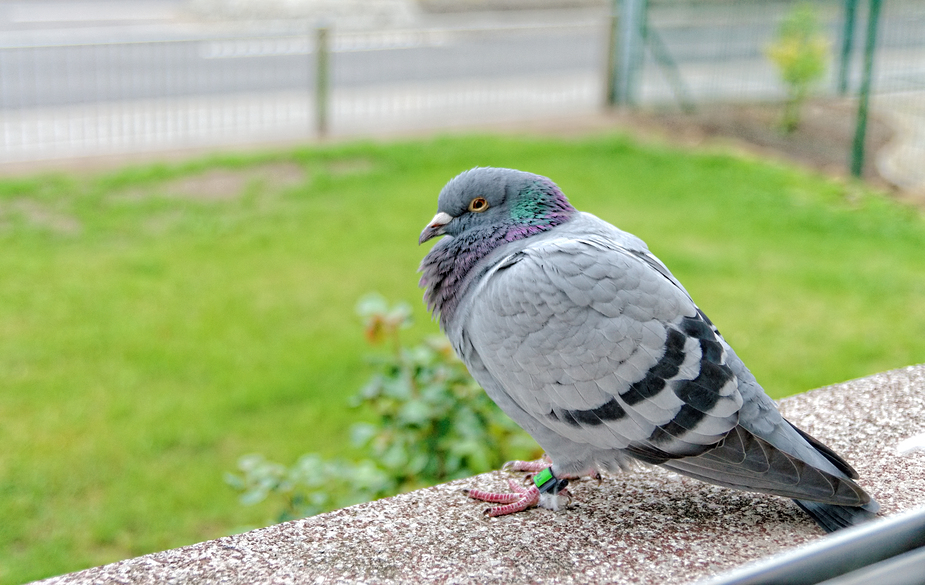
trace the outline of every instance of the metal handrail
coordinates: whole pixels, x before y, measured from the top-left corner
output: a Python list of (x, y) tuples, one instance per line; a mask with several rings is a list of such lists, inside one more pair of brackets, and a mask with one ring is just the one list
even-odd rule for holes
[(801, 548), (775, 556), (698, 583), (697, 585), (852, 585), (860, 584), (889, 585), (913, 585), (925, 583), (925, 508), (920, 508), (868, 524), (840, 531)]

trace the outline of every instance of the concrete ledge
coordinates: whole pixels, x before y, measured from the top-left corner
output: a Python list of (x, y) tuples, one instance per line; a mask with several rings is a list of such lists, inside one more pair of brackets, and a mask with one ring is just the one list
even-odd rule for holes
[[(495, 472), (325, 514), (199, 544), (136, 558), (43, 581), (47, 585), (186, 583), (222, 584), (380, 582), (519, 583), (683, 583), (693, 581), (822, 537), (822, 531), (787, 499), (714, 487), (655, 468), (644, 469), (573, 485), (574, 505), (560, 513), (539, 509), (488, 521), (482, 514), (485, 505), (464, 498), (461, 488), (505, 489), (508, 474)], [(845, 456), (861, 474), (861, 484), (879, 498), (884, 516), (925, 504), (925, 449), (899, 454), (896, 447), (907, 438), (925, 433), (925, 368), (923, 364), (809, 392), (783, 401), (782, 410), (789, 419)]]

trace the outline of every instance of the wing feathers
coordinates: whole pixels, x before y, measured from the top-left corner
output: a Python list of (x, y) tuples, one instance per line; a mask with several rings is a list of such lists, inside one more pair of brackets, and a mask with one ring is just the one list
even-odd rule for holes
[[(631, 254), (619, 247), (602, 247), (599, 242), (556, 239), (520, 250), (517, 263), (502, 261), (503, 271), (488, 272), (469, 317), (468, 330), (486, 366), (510, 397), (529, 413), (569, 439), (602, 447), (621, 448), (633, 443), (639, 450), (653, 449), (653, 457), (689, 456), (707, 451), (735, 426), (741, 399), (721, 341), (682, 288), (651, 267), (653, 260)], [(543, 447), (554, 452), (555, 445)]]

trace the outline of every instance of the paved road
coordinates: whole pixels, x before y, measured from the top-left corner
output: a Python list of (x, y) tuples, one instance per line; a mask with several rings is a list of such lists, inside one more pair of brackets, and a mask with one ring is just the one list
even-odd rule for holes
[(185, 0), (5, 0), (0, 3), (0, 33), (23, 33), (27, 31), (50, 33), (70, 29), (73, 34), (79, 29), (134, 26), (157, 23), (175, 23), (178, 12), (185, 5)]
[[(170, 18), (182, 4), (179, 0), (57, 2), (43, 1), (0, 3), (0, 82), (0, 109), (55, 106), (106, 101), (212, 95), (261, 91), (312, 90), (314, 82), (314, 42), (307, 30), (297, 35), (274, 35), (254, 27), (244, 33), (211, 26), (185, 24)], [(599, 76), (603, 73), (606, 36), (604, 14), (598, 10), (558, 14), (533, 14), (486, 26), (475, 17), (431, 18), (428, 26), (417, 30), (337, 34), (334, 41), (333, 82), (337, 88), (464, 79), (503, 79), (521, 76), (569, 73)], [(761, 50), (773, 33), (773, 18), (752, 8), (748, 14), (729, 14), (729, 8), (652, 10), (653, 25), (679, 67), (688, 70), (692, 86), (706, 69), (725, 75), (731, 71), (745, 74), (740, 87), (749, 88), (751, 73), (759, 73), (767, 86), (776, 86), (776, 79)], [(925, 56), (925, 18), (886, 17), (882, 28), (891, 32), (881, 40), (882, 50), (890, 52), (912, 51)], [(719, 92), (736, 91), (735, 85), (718, 83)], [(915, 82), (925, 85), (921, 65)], [(882, 81), (897, 83), (897, 75), (889, 74)]]
[[(315, 77), (314, 38), (308, 34), (296, 36), (205, 39), (20, 48), (0, 50), (0, 108), (57, 106), (104, 101), (229, 94), (260, 91), (313, 90)], [(580, 25), (569, 27), (480, 32), (439, 29), (385, 33), (349, 33), (334, 36), (333, 83), (336, 87), (374, 86), (395, 83), (444, 82), (449, 80), (506, 78), (536, 74), (585, 73), (595, 75), (602, 71), (604, 27)]]

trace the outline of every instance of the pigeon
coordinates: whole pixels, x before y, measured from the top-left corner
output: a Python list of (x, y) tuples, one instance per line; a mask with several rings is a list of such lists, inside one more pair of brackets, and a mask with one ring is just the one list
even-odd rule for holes
[(637, 463), (656, 465), (712, 484), (791, 498), (827, 532), (875, 519), (879, 504), (854, 481), (859, 474), (837, 453), (784, 419), (762, 387), (678, 280), (641, 239), (571, 205), (564, 193), (547, 177), (512, 169), (476, 167), (451, 179), (439, 193), (437, 213), (422, 231), (419, 244), (443, 235), (422, 260), (419, 271), (426, 304), (471, 374), (496, 404), (539, 443), (549, 461), (514, 464), (517, 470), (536, 472), (528, 490), (511, 481), (511, 494), (469, 490), (470, 497), (500, 504), (487, 511), (492, 516), (515, 513), (537, 505), (554, 509), (567, 494), (568, 480), (626, 469)]

